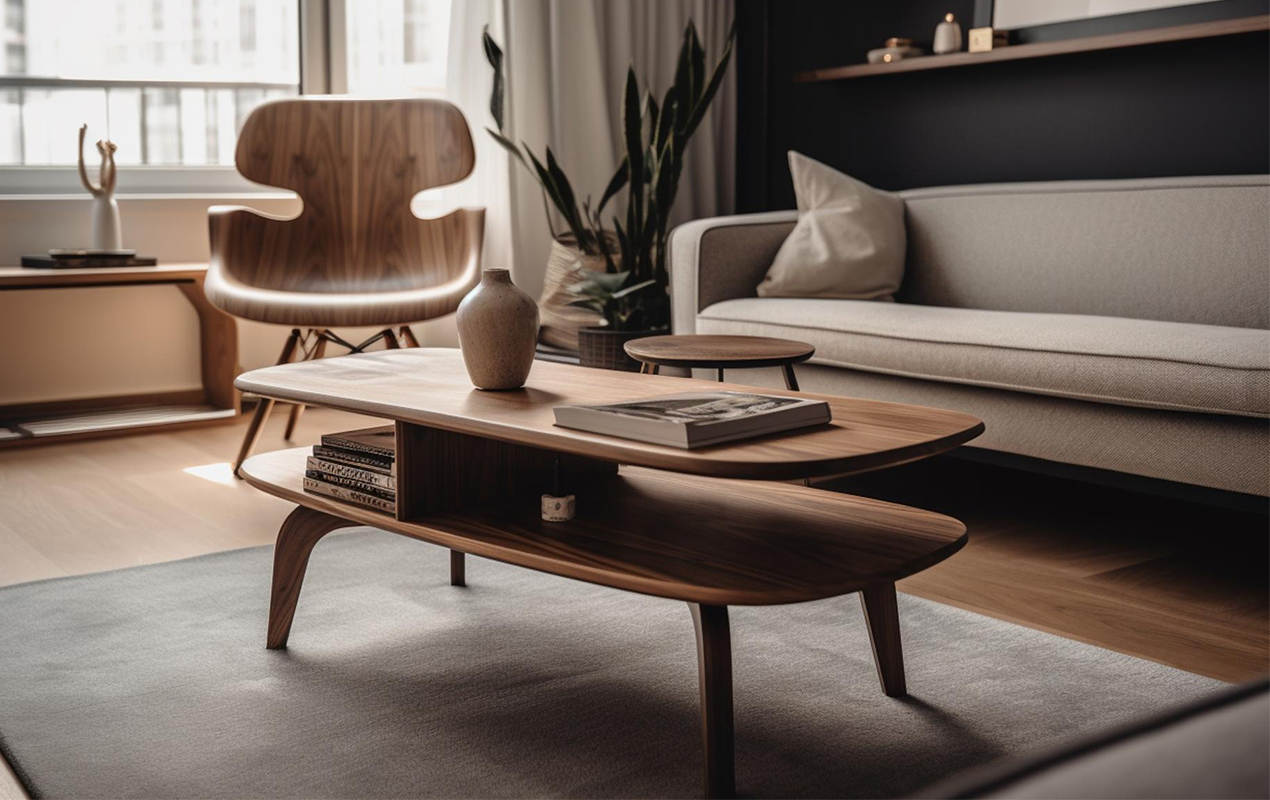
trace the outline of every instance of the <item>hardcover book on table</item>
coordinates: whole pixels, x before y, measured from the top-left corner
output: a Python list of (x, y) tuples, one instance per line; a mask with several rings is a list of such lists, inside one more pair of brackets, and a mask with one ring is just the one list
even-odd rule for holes
[(832, 418), (829, 405), (823, 401), (796, 397), (729, 391), (678, 394), (624, 403), (588, 406), (559, 406), (554, 409), (556, 425), (579, 430), (686, 449), (690, 449), (828, 423)]

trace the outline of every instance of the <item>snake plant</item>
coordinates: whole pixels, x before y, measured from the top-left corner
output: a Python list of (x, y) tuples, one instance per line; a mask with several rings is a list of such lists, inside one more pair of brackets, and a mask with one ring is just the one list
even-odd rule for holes
[[(690, 20), (684, 32), (673, 83), (658, 102), (652, 91), (641, 91), (633, 66), (628, 69), (622, 99), (624, 157), (595, 204), (589, 194), (581, 202), (549, 146), (540, 160), (525, 143), (513, 143), (505, 130), (505, 85), (502, 50), (485, 29), (483, 36), (484, 51), (494, 73), (489, 107), (497, 129), (486, 131), (539, 181), (545, 204), (549, 201), (563, 219), (567, 232), (558, 232), (548, 212), (548, 224), (554, 239), (570, 238), (582, 252), (604, 257), (607, 272), (588, 273), (586, 281), (573, 288), (581, 297), (574, 304), (601, 312), (612, 330), (648, 330), (668, 327), (670, 314), (666, 260), (667, 227), (682, 171), (684, 151), (722, 83), (734, 47), (735, 27), (729, 33), (723, 53), (707, 77), (705, 53), (694, 24)], [(605, 217), (606, 206), (625, 188), (627, 197), (624, 221), (615, 214)]]

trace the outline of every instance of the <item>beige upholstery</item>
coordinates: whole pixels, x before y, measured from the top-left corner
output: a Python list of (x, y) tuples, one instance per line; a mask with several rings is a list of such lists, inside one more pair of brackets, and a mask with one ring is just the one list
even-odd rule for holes
[(769, 336), (809, 342), (817, 348), (813, 363), (1122, 405), (1260, 417), (1270, 416), (1270, 331), (1107, 317), (991, 311), (850, 300), (764, 298), (723, 301), (703, 310), (697, 320), (698, 333)]
[(1117, 316), (1242, 327), (1270, 328), (1270, 176), (1015, 184), (904, 191), (910, 251), (900, 301), (954, 307)]
[[(1125, 407), (966, 385), (849, 370), (806, 362), (796, 367), (799, 383), (804, 391), (900, 402), (961, 411), (984, 419), (987, 430), (968, 446), (1068, 464), (1262, 496), (1270, 494), (1270, 420)], [(784, 388), (779, 370), (728, 371), (728, 380), (772, 388)]]
[[(816, 360), (797, 369), (804, 389), (955, 408), (984, 418), (988, 430), (974, 446), (1032, 457), (1245, 493), (1270, 495), (1270, 332), (1270, 176), (1237, 176), (958, 187), (905, 191), (908, 270), (896, 305), (845, 300), (757, 299), (755, 289), (798, 217), (791, 211), (700, 220), (676, 228), (669, 243), (674, 332), (745, 333), (801, 339), (817, 345)], [(766, 385), (780, 376), (755, 370), (753, 380)]]

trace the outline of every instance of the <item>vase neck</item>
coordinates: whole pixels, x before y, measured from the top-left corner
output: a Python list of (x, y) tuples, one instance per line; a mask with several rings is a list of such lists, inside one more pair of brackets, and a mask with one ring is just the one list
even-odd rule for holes
[(482, 283), (511, 283), (510, 271), (506, 269), (487, 269), (483, 271)]

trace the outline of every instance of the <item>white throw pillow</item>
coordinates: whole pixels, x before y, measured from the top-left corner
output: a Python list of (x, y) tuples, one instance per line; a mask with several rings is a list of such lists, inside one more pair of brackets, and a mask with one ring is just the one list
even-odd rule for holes
[(790, 151), (788, 155), (800, 219), (778, 252), (757, 292), (760, 297), (805, 297), (889, 300), (898, 291), (904, 272), (906, 241), (903, 201), (898, 195), (871, 187), (800, 153)]

